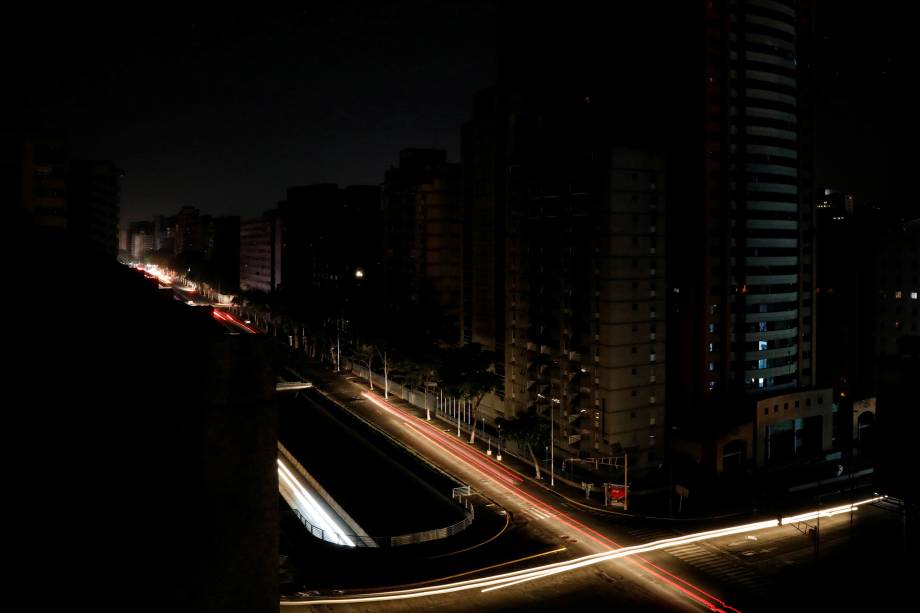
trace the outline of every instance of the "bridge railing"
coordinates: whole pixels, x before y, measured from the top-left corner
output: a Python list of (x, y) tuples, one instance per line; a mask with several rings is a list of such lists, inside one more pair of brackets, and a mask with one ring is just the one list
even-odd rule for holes
[(364, 536), (341, 530), (336, 533), (326, 530), (312, 523), (298, 509), (291, 509), (291, 511), (309, 533), (316, 538), (336, 545), (347, 546), (340, 542), (339, 535), (343, 535), (353, 542), (357, 547), (394, 547), (420, 543), (449, 537), (459, 533), (468, 527), (474, 519), (475, 515), (474, 506), (468, 501), (464, 502), (465, 509), (464, 518), (449, 526), (430, 530), (395, 536)]

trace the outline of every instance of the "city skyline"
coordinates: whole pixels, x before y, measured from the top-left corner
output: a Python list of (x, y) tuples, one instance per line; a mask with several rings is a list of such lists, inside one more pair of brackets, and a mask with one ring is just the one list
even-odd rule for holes
[(346, 1), (302, 7), (117, 13), (84, 8), (14, 11), (12, 128), (0, 130), (0, 197), (12, 215), (10, 434), (10, 471), (27, 544), (18, 560), (33, 595), (55, 587), (102, 610), (179, 608), (206, 611), (348, 610), (447, 611), (620, 609), (701, 611), (820, 610), (879, 604), (879, 593), (901, 603), (911, 585), (897, 575), (917, 544), (916, 380), (920, 380), (920, 215), (900, 151), (909, 98), (898, 13), (811, 0), (705, 0), (549, 6), (493, 1), (386, 1), (367, 6)]
[[(28, 15), (21, 39), (43, 32), (44, 43), (18, 66), (26, 83), (23, 114), (52, 129), (65, 129), (77, 158), (115, 160), (126, 172), (121, 208), (124, 224), (190, 205), (212, 214), (254, 218), (283, 198), (286, 187), (319, 183), (380, 185), (387, 169), (398, 164), (398, 149), (412, 147), (445, 149), (450, 161), (460, 161), (461, 124), (471, 116), (473, 94), (495, 82), (497, 71), (495, 49), (496, 8), (493, 2), (453, 3), (431, 7), (413, 3), (390, 3), (367, 8), (348, 2), (272, 15), (194, 10), (182, 20), (159, 14), (121, 28), (108, 28), (104, 15), (92, 12)], [(891, 169), (898, 116), (885, 105), (905, 88), (897, 59), (899, 37), (887, 35), (883, 10), (860, 16), (853, 8), (834, 4), (816, 11), (815, 90), (816, 182), (855, 194), (859, 203), (897, 200)], [(44, 77), (49, 65), (58, 67), (52, 80)]]

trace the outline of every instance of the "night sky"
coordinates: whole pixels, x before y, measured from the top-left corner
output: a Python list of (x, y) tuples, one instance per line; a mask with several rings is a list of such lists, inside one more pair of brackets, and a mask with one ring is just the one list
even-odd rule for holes
[[(122, 222), (175, 213), (182, 205), (194, 205), (209, 213), (254, 216), (276, 204), (287, 186), (321, 182), (378, 184), (403, 147), (445, 147), (451, 160), (459, 161), (461, 123), (469, 118), (472, 93), (495, 82), (495, 2), (381, 2), (367, 3), (337, 2), (330, 6), (280, 9), (272, 13), (258, 8), (213, 10), (191, 8), (179, 13), (75, 9), (22, 15), (14, 49), (24, 93), (25, 115), (35, 122), (67, 130), (75, 158), (113, 159), (127, 171), (122, 198)], [(819, 5), (816, 85), (817, 183), (856, 193), (860, 202), (893, 199), (890, 165), (898, 116), (890, 107), (906, 76), (897, 69), (890, 13), (826, 2)]]

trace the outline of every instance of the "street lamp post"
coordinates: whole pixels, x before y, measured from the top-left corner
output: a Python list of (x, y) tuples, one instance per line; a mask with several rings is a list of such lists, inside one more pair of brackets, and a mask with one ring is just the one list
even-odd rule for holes
[(554, 485), (554, 406), (556, 402), (555, 398), (551, 397), (551, 427), (550, 450), (550, 464), (551, 486), (552, 488)]

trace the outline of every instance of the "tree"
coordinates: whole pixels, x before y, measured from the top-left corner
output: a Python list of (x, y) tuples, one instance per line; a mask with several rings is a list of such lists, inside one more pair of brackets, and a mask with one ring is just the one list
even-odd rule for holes
[(368, 344), (362, 344), (355, 348), (352, 354), (352, 359), (366, 366), (368, 371), (368, 378), (370, 390), (373, 392), (372, 369), (372, 364), (375, 353), (375, 347)]
[(440, 363), (434, 351), (424, 351), (409, 358), (405, 358), (396, 363), (394, 370), (402, 374), (408, 384), (413, 387), (423, 387), (425, 400), (426, 419), (430, 421), (431, 417), (430, 407), (428, 403), (428, 388), (438, 380), (438, 374)]
[(539, 463), (532, 448), (545, 445), (548, 440), (548, 426), (542, 418), (538, 415), (535, 407), (532, 407), (515, 418), (510, 420), (500, 418), (495, 421), (506, 434), (507, 438), (515, 441), (529, 453), (533, 461), (535, 469), (535, 475), (537, 479), (541, 478)]
[(494, 371), (493, 359), (490, 353), (483, 351), (480, 344), (470, 344), (457, 349), (447, 351), (439, 374), (446, 390), (450, 393), (466, 400), (475, 402), (473, 410), (473, 422), (469, 441), (472, 445), (475, 441), (476, 426), (480, 417), (479, 410), (482, 401), (485, 395), (500, 385), (501, 379)]

